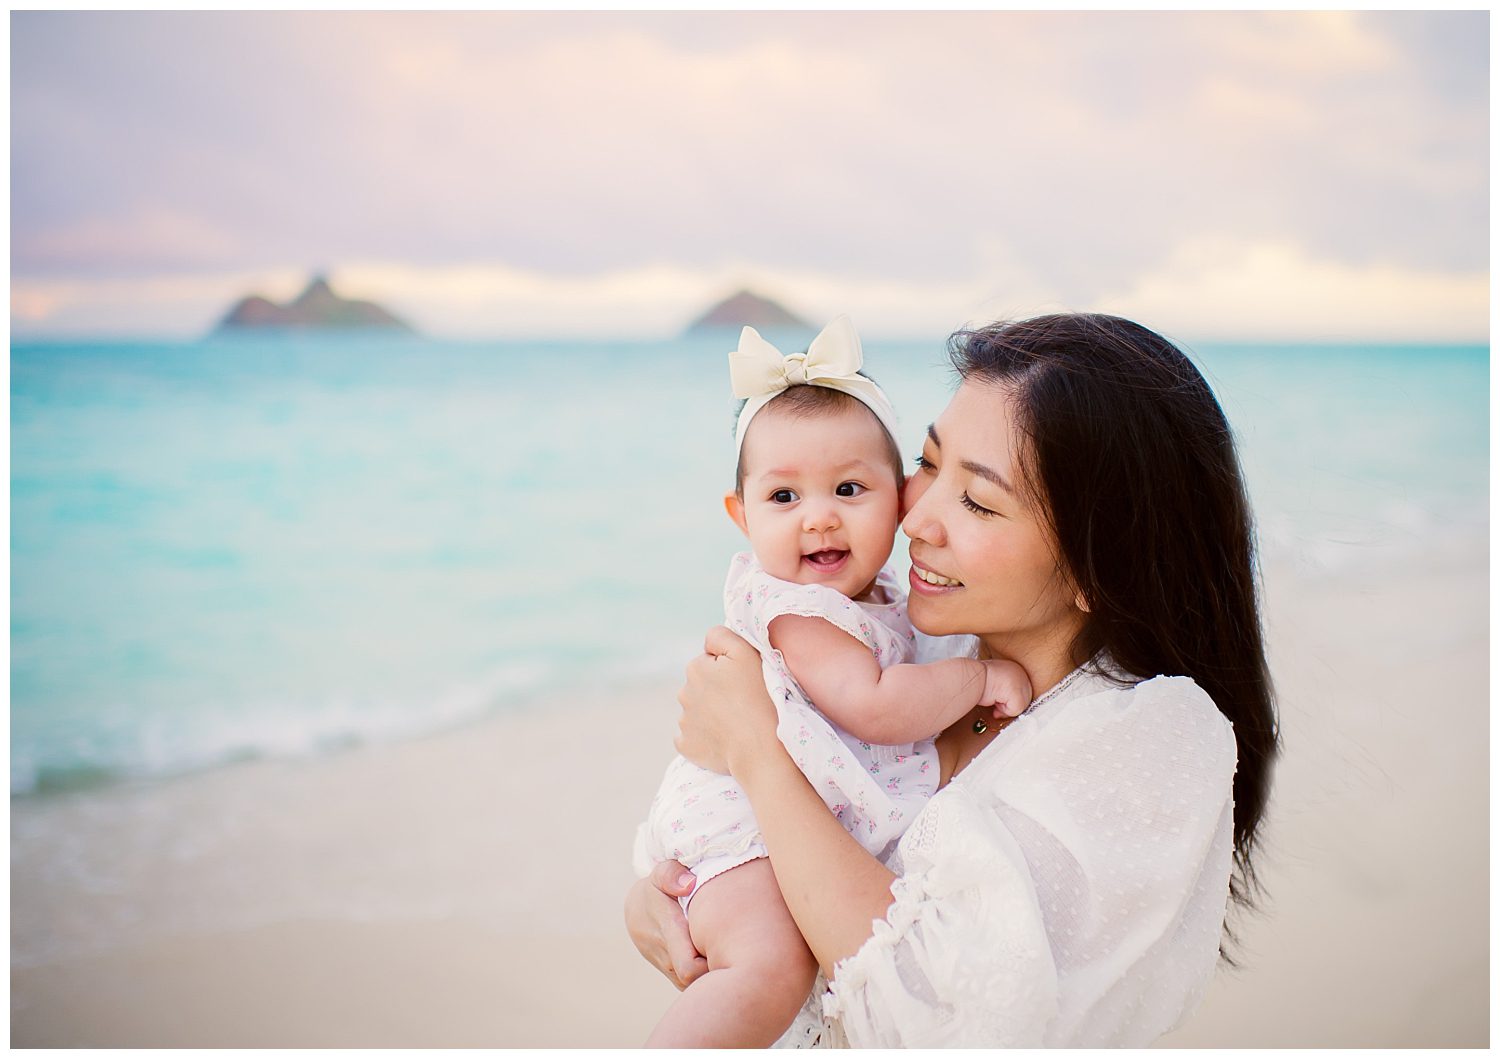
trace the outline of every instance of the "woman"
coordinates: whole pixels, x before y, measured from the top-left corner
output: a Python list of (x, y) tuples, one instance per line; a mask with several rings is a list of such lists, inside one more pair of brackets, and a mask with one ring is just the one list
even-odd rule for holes
[[(884, 866), (843, 832), (781, 746), (755, 652), (726, 629), (714, 629), (688, 671), (678, 750), (701, 765), (734, 775), (752, 802), (780, 888), (825, 975), (786, 1043), (850, 1043), (857, 1046), (1146, 1045), (1181, 1021), (1199, 1002), (1219, 953), (1228, 899), (1246, 902), (1255, 882), (1251, 860), (1278, 736), (1256, 602), (1251, 518), (1229, 428), (1204, 379), (1174, 345), (1135, 323), (1107, 316), (1069, 314), (959, 333), (951, 345), (961, 387), (932, 428), (904, 496), (904, 530), (911, 540), (910, 619), (943, 650), (1014, 659), (1041, 693), (1023, 717), (998, 725), (981, 710), (938, 736), (942, 786)], [(667, 863), (631, 889), (625, 915), (638, 949), (681, 987), (702, 971), (677, 905), (679, 866)]]

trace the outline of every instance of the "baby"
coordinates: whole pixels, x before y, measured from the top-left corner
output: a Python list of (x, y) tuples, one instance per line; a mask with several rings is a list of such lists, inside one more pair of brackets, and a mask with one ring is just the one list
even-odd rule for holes
[[(785, 357), (747, 326), (730, 361), (735, 395), (747, 399), (737, 420), (737, 488), (725, 496), (726, 509), (753, 549), (733, 557), (725, 587), (726, 624), (761, 651), (765, 681), (778, 710), (778, 737), (838, 820), (869, 851), (883, 859), (936, 788), (939, 768), (932, 737), (979, 705), (1012, 716), (1029, 705), (1031, 688), (1022, 668), (1008, 661), (955, 658), (917, 666), (904, 593), (887, 562), (893, 547), (904, 477), (895, 437), (895, 413), (881, 388), (863, 374), (860, 341), (847, 317), (840, 316), (803, 353)], [(689, 985), (653, 1030), (648, 1047), (765, 1047), (785, 1032), (809, 994), (818, 968), (782, 898), (749, 806), (733, 778), (704, 770), (678, 757), (669, 767), (638, 838), (637, 869), (673, 858), (693, 872), (696, 887), (683, 902), (694, 944), (707, 958), (709, 970)]]

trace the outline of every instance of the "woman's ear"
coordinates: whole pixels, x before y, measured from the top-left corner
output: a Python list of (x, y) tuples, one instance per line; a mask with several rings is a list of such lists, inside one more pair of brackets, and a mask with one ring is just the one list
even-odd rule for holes
[(1077, 610), (1085, 614), (1090, 613), (1090, 608), (1084, 595), (1080, 589), (1076, 594), (1074, 603)]
[(748, 537), (748, 532), (743, 499), (734, 492), (728, 492), (723, 497), (725, 509), (730, 518), (742, 532)]

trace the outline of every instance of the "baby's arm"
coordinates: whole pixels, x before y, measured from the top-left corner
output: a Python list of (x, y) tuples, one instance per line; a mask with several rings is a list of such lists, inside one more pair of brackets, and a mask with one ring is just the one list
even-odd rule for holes
[(954, 658), (926, 664), (898, 664), (882, 669), (867, 646), (822, 618), (782, 614), (770, 623), (770, 645), (781, 651), (790, 672), (817, 707), (851, 735), (871, 743), (898, 745), (932, 737), (978, 706), (993, 706), (996, 718), (1018, 715), (1031, 703), (1031, 687), (1023, 669), (1012, 661)]

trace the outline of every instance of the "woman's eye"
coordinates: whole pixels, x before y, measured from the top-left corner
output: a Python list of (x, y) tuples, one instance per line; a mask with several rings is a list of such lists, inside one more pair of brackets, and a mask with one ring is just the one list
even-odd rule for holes
[(976, 514), (985, 517), (989, 517), (997, 515), (998, 513), (977, 503), (965, 492), (961, 495), (960, 500), (961, 504), (966, 508)]
[(915, 458), (915, 463), (918, 470), (923, 471), (927, 471), (935, 469), (935, 465), (925, 457), (925, 455), (919, 453)]
[(837, 486), (836, 491), (836, 495), (840, 497), (854, 497), (865, 491), (866, 487), (856, 482), (844, 482)]
[(781, 489), (774, 492), (771, 496), (773, 502), (779, 504), (788, 504), (793, 502), (798, 498), (794, 491), (787, 489)]

